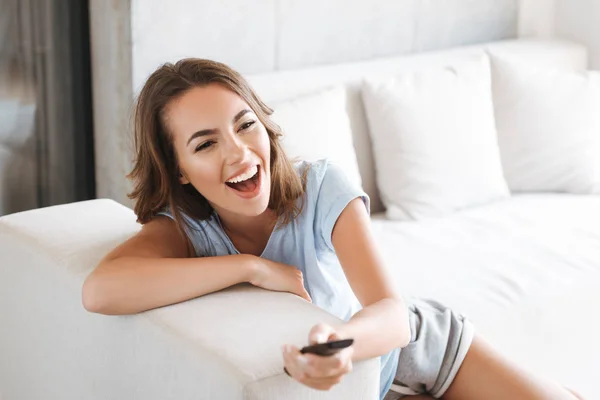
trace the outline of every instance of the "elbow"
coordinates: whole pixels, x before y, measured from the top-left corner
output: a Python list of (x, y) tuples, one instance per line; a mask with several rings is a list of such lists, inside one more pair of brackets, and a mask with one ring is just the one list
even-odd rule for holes
[(98, 276), (92, 273), (84, 282), (82, 288), (82, 297), (81, 299), (83, 308), (87, 311), (93, 313), (113, 316), (122, 315), (131, 315), (145, 310), (125, 303), (115, 287), (110, 283), (113, 279), (110, 277)]
[(400, 348), (404, 348), (410, 344), (412, 337), (410, 326), (409, 312), (407, 304), (401, 299), (396, 299), (395, 303), (398, 309), (399, 320), (402, 321), (399, 331), (401, 333), (400, 338)]
[(85, 310), (89, 312), (101, 314), (110, 314), (107, 310), (107, 304), (104, 293), (102, 289), (100, 280), (91, 274), (85, 281), (82, 288), (82, 304)]

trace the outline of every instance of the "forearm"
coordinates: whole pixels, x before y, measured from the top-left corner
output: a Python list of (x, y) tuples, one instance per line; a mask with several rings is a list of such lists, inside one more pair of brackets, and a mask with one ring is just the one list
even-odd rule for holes
[(399, 299), (386, 298), (367, 306), (357, 313), (346, 323), (338, 327), (337, 332), (343, 338), (354, 338), (354, 351), (353, 360), (358, 361), (379, 356), (399, 347), (404, 347), (410, 342), (410, 329), (408, 317), (408, 310), (405, 303)]
[(99, 265), (96, 269), (86, 280), (83, 287), (83, 301), (85, 308), (92, 312), (115, 315), (132, 314), (163, 306), (180, 302), (214, 292), (251, 279), (256, 260), (252, 255), (233, 255), (229, 256), (192, 258), (160, 258), (124, 257), (108, 261)]

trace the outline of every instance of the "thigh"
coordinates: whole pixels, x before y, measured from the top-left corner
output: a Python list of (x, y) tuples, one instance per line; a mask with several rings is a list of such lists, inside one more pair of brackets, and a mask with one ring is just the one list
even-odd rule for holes
[(480, 338), (476, 336), (453, 382), (443, 396), (443, 400), (503, 400), (507, 399), (518, 400), (543, 400), (547, 399), (566, 400), (573, 400), (577, 399), (570, 392), (555, 383), (537, 376), (515, 365), (500, 355)]

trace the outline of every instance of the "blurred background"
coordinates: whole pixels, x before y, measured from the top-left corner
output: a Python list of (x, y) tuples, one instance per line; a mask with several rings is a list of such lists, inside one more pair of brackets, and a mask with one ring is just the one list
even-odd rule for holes
[(247, 75), (386, 57), (519, 37), (565, 38), (585, 44), (590, 52), (590, 68), (600, 68), (600, 0), (332, 0), (328, 1), (306, 0), (205, 1), (199, 0), (0, 0), (0, 215), (41, 207), (100, 197), (113, 199), (128, 205), (129, 182), (125, 178), (131, 167), (130, 115), (133, 99), (148, 75), (163, 62), (191, 56), (215, 59), (226, 63)]
[(0, 0), (0, 215), (45, 206), (93, 198), (95, 194), (94, 131), (92, 121), (89, 11), (87, 1), (21, 0)]

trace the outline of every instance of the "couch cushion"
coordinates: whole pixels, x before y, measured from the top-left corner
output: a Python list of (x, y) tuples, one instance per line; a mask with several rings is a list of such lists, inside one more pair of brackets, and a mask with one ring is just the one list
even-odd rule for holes
[(600, 318), (597, 309), (600, 304), (600, 196), (582, 196), (563, 194), (532, 195), (516, 195), (507, 200), (457, 213), (444, 218), (415, 222), (398, 222), (386, 220), (380, 215), (374, 216), (373, 229), (398, 285), (404, 294), (436, 299), (466, 314), (475, 324), (476, 330), (512, 358), (529, 367), (574, 388), (590, 398), (600, 398), (600, 393), (595, 382), (600, 381)]
[(600, 72), (594, 71), (581, 72), (563, 71), (494, 55), (492, 61), (495, 112), (498, 131), (498, 137), (506, 179), (512, 191), (535, 192), (600, 193)]
[(361, 178), (358, 166), (349, 119), (346, 109), (347, 98), (345, 86), (339, 85), (325, 90), (284, 101), (269, 103), (274, 110), (272, 118), (282, 129), (283, 133), (282, 144), (288, 156), (292, 158), (298, 158), (309, 161), (316, 161), (320, 159), (327, 158), (339, 165), (357, 186), (361, 186)]
[(509, 196), (509, 190), (503, 176), (494, 118), (489, 57), (480, 55), (451, 67), (429, 69), (417, 72), (400, 74), (392, 78), (367, 79), (363, 88), (363, 95), (374, 149), (377, 182), (389, 219), (412, 220), (442, 216), (464, 208), (486, 203)]

